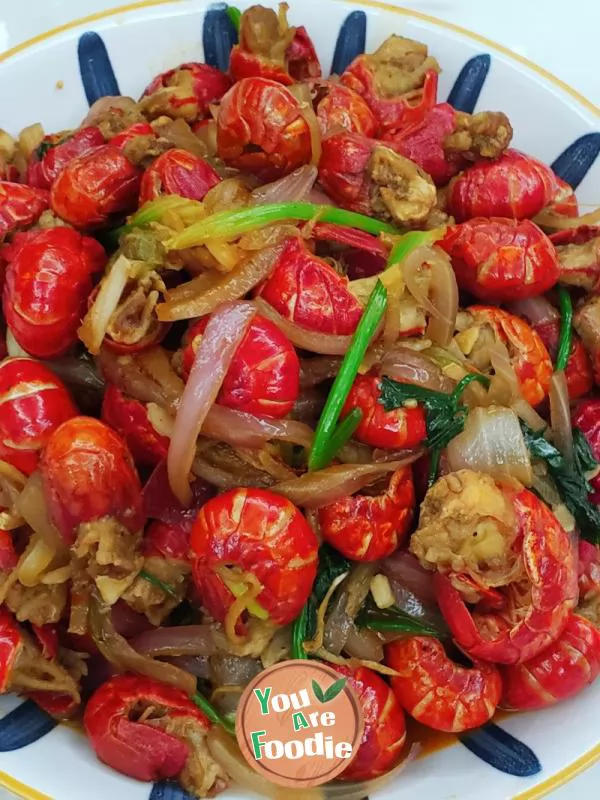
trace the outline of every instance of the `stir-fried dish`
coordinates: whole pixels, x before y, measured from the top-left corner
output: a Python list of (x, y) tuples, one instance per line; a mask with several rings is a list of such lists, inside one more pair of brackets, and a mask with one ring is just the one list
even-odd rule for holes
[(233, 737), (236, 707), (244, 687), (259, 671), (284, 659), (319, 659), (347, 676), (363, 707), (363, 743), (341, 778), (358, 784), (357, 798), (405, 761), (411, 746), (407, 717), (435, 730), (456, 734), (482, 726), (500, 710), (542, 709), (573, 696), (598, 677), (600, 655), (600, 213), (581, 213), (573, 190), (545, 164), (511, 147), (512, 124), (501, 110), (466, 114), (436, 99), (439, 63), (423, 44), (392, 34), (375, 52), (357, 57), (342, 74), (325, 78), (307, 30), (288, 25), (284, 4), (279, 13), (257, 6), (231, 15), (240, 29), (227, 75), (203, 63), (185, 63), (154, 78), (139, 100), (106, 96), (95, 103), (77, 129), (48, 134), (36, 123), (16, 137), (0, 132), (0, 231), (5, 341), (0, 366), (0, 564), (1, 690), (26, 695), (56, 718), (80, 720), (100, 760), (143, 782), (172, 778), (197, 797), (212, 796), (234, 782), (270, 795), (275, 790), (247, 766)]

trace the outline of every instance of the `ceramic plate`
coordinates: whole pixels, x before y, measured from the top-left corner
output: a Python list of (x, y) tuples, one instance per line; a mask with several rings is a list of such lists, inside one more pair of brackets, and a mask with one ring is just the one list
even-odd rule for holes
[[(515, 130), (514, 145), (552, 165), (559, 175), (576, 188), (580, 203), (594, 203), (600, 184), (600, 121), (597, 109), (578, 94), (536, 66), (489, 41), (431, 17), (374, 2), (324, 2), (320, 0), (291, 0), (290, 23), (305, 25), (314, 40), (324, 68), (339, 72), (360, 52), (373, 49), (393, 32), (427, 43), (443, 67), (439, 95), (461, 110), (487, 109), (507, 112)], [(4, 126), (15, 132), (38, 120), (48, 131), (77, 126), (89, 104), (106, 93), (138, 96), (155, 74), (185, 61), (203, 60), (224, 69), (236, 35), (222, 7), (197, 0), (158, 2), (151, 0), (86, 18), (43, 36), (0, 57), (0, 102)], [(375, 794), (376, 800), (392, 800), (400, 795), (427, 800), (507, 800), (534, 800), (600, 758), (598, 715), (600, 680), (574, 700), (542, 712), (513, 716), (417, 760), (392, 784)], [(37, 800), (105, 800), (110, 797), (132, 800), (182, 800), (189, 797), (173, 786), (145, 784), (130, 780), (99, 764), (80, 732), (57, 725), (29, 702), (5, 696), (0, 701), (0, 782), (21, 796)], [(232, 789), (226, 797), (240, 800), (248, 794)]]

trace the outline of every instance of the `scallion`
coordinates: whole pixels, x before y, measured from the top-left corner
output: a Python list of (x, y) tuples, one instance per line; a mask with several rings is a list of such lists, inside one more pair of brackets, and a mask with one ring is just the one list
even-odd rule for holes
[(212, 723), (221, 725), (227, 733), (235, 736), (235, 723), (230, 719), (220, 714), (208, 700), (203, 695), (198, 692), (191, 696), (191, 699)]
[(324, 206), (303, 202), (285, 202), (229, 211), (219, 212), (191, 225), (166, 243), (167, 249), (184, 249), (202, 244), (213, 239), (229, 240), (250, 232), (275, 223), (318, 219), (319, 221), (352, 227), (376, 235), (383, 233), (399, 235), (401, 232), (393, 226), (363, 215), (330, 206)]
[(237, 33), (239, 33), (240, 28), (240, 24), (242, 13), (238, 8), (231, 6), (227, 6), (227, 15), (232, 23)]
[(558, 290), (559, 306), (561, 318), (560, 335), (556, 361), (555, 366), (556, 371), (564, 370), (567, 366), (572, 347), (573, 331), (573, 307), (570, 293), (563, 287), (559, 285)]

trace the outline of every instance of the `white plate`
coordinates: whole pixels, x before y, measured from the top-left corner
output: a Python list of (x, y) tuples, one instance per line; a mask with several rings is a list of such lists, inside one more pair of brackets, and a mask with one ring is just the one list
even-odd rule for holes
[[(515, 128), (514, 145), (552, 164), (563, 153), (558, 170), (577, 184), (579, 201), (593, 204), (600, 194), (600, 159), (594, 159), (600, 147), (600, 121), (597, 108), (551, 76), (509, 52), (463, 30), (425, 16), (376, 3), (326, 3), (321, 0), (299, 0), (290, 11), (290, 22), (305, 25), (315, 42), (325, 70), (330, 67), (339, 33), (360, 38), (361, 27), (366, 20), (366, 50), (373, 49), (393, 31), (427, 43), (443, 67), (439, 96), (445, 100), (457, 80), (465, 110), (476, 100), (478, 109), (504, 110)], [(0, 105), (3, 125), (14, 131), (37, 120), (49, 131), (75, 126), (86, 112), (86, 96), (111, 87), (111, 66), (121, 92), (137, 97), (155, 74), (186, 60), (203, 60), (203, 32), (214, 54), (222, 20), (210, 17), (218, 32), (212, 35), (205, 23), (206, 2), (164, 3), (150, 2), (99, 14), (81, 24), (74, 23), (0, 59)], [(562, 783), (600, 757), (600, 725), (596, 707), (600, 702), (600, 681), (572, 701), (539, 713), (515, 716), (502, 722), (502, 728), (532, 749), (542, 765), (539, 774), (521, 778), (497, 770), (459, 744), (415, 762), (392, 786), (375, 793), (377, 800), (388, 800), (402, 795), (420, 800), (507, 800), (532, 800)], [(137, 800), (175, 800), (177, 793), (124, 778), (98, 763), (83, 736), (72, 729), (59, 726), (41, 736), (45, 722), (29, 705), (21, 706), (16, 698), (1, 697), (0, 712), (0, 783), (32, 800), (48, 797), (58, 800), (105, 800), (109, 797)], [(232, 789), (227, 796), (241, 800), (245, 795)], [(88, 65), (84, 87), (79, 63)], [(92, 30), (102, 38), (81, 36)], [(342, 26), (353, 13), (351, 25)]]

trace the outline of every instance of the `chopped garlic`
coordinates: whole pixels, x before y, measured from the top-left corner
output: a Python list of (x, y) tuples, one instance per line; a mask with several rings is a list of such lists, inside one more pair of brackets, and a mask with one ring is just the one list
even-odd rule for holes
[(370, 591), (374, 601), (378, 608), (383, 609), (391, 607), (395, 604), (395, 598), (388, 578), (382, 574), (377, 574), (371, 579), (370, 586)]

